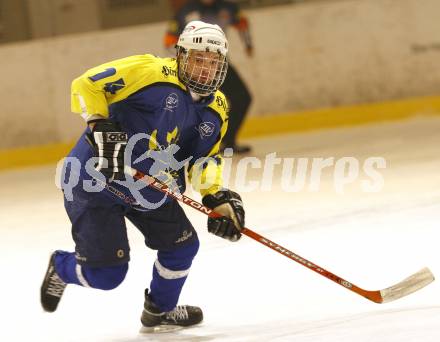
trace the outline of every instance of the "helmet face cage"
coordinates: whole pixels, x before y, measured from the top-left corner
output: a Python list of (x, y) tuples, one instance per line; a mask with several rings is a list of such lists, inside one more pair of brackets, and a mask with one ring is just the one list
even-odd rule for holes
[(193, 49), (187, 50), (179, 46), (177, 54), (178, 64), (178, 72), (180, 80), (191, 90), (198, 95), (206, 96), (211, 94), (218, 90), (225, 80), (228, 64), (225, 56), (218, 52), (213, 52), (197, 50)]

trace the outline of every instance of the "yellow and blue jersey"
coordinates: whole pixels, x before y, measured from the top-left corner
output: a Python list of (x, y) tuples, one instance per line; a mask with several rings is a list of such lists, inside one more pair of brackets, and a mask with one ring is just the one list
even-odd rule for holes
[[(183, 193), (185, 189), (185, 171), (180, 162), (187, 164), (189, 178), (194, 187), (203, 195), (217, 192), (222, 186), (222, 159), (219, 153), (220, 143), (226, 131), (228, 108), (224, 95), (219, 91), (195, 103), (187, 88), (179, 80), (177, 74), (177, 61), (173, 58), (161, 58), (147, 54), (128, 57), (103, 64), (89, 70), (72, 82), (71, 101), (71, 108), (73, 112), (81, 114), (85, 119), (98, 115), (117, 121), (121, 126), (122, 130), (128, 133), (129, 143), (136, 139), (131, 157), (132, 167), (165, 181), (168, 176), (173, 178)], [(71, 152), (69, 156), (78, 158), (83, 166), (93, 155), (93, 151), (83, 136), (91, 131), (87, 128)], [(163, 195), (147, 187), (141, 190), (142, 196), (152, 203), (161, 199)], [(81, 168), (80, 179), (91, 179), (84, 167)], [(117, 189), (130, 196), (128, 188), (113, 183)], [(170, 155), (170, 146), (178, 146)], [(180, 169), (176, 170), (175, 164), (179, 164)]]

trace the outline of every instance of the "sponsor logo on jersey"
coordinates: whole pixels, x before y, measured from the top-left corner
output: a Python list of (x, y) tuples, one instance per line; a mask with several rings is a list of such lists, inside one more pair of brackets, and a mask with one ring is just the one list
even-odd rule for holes
[(214, 129), (215, 127), (213, 123), (209, 122), (203, 122), (198, 126), (198, 130), (202, 139), (210, 136), (214, 133)]
[(219, 107), (223, 108), (226, 113), (228, 112), (227, 104), (225, 100), (220, 96), (216, 96), (216, 102)]
[(168, 77), (170, 75), (176, 77), (177, 77), (177, 70), (173, 69), (169, 68), (171, 67), (163, 66), (162, 69), (162, 74), (166, 77)]
[(175, 93), (170, 93), (165, 100), (165, 108), (163, 109), (170, 111), (174, 111), (174, 107), (175, 109), (178, 105), (178, 95)]

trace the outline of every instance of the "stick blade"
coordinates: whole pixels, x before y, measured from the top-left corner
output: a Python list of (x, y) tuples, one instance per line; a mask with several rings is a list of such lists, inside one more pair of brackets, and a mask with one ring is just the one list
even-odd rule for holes
[(425, 267), (407, 278), (396, 284), (380, 291), (382, 299), (382, 303), (385, 303), (393, 301), (408, 295), (423, 288), (435, 280), (433, 273), (431, 272), (429, 268)]

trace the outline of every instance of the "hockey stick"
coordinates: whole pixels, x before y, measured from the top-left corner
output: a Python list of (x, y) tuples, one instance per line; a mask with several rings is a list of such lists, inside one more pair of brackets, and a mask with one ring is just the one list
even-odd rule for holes
[[(255, 232), (247, 228), (242, 228), (241, 233), (285, 256), (329, 279), (349, 290), (358, 294), (376, 303), (384, 303), (393, 301), (419, 290), (429, 284), (434, 280), (434, 276), (428, 268), (424, 268), (408, 277), (400, 282), (390, 287), (381, 290), (371, 291), (365, 290), (332, 273), (270, 240)], [(125, 173), (142, 182), (189, 206), (208, 216), (213, 218), (222, 216), (212, 210), (184, 195), (173, 191), (165, 184), (151, 176), (147, 175), (128, 166), (125, 166)]]

